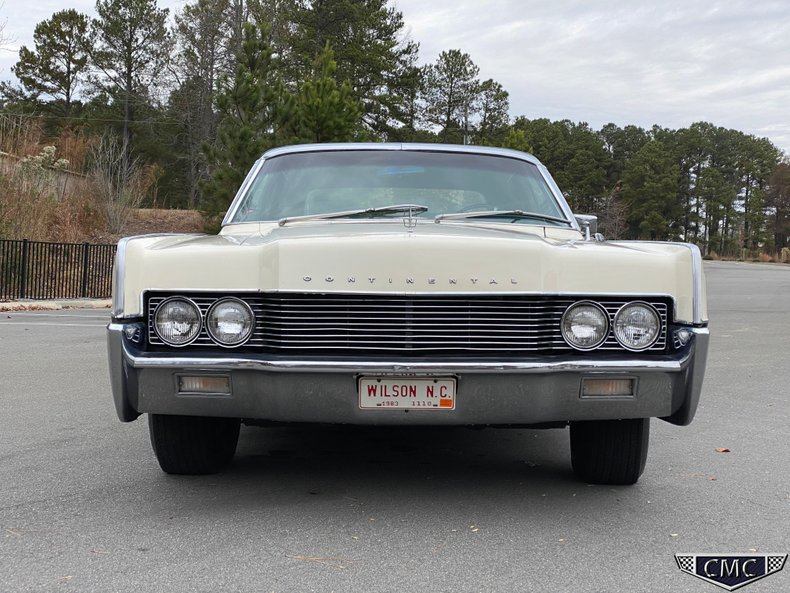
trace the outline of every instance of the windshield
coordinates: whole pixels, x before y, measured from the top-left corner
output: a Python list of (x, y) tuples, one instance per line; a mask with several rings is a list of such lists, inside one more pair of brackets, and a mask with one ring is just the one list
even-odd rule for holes
[[(413, 151), (366, 150), (352, 150), (285, 154), (265, 161), (230, 222), (273, 221), (289, 217), (310, 216), (361, 209), (371, 209), (404, 204), (422, 204), (428, 209), (416, 215), (426, 218), (433, 218), (438, 215), (465, 212), (520, 210), (563, 219), (565, 216), (536, 165), (512, 158), (474, 154)], [(512, 223), (535, 224), (535, 219), (505, 219)], [(566, 225), (559, 221), (543, 220), (539, 224)], [(403, 213), (395, 212), (393, 216), (403, 217)]]

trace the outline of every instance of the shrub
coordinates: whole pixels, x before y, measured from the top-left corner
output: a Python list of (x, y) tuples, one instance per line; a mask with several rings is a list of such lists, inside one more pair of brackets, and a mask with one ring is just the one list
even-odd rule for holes
[(69, 162), (57, 156), (55, 146), (46, 146), (36, 154), (21, 159), (0, 178), (0, 237), (37, 240), (78, 241), (104, 226), (104, 218), (99, 214), (87, 178), (65, 172)]
[(113, 234), (120, 233), (127, 223), (132, 212), (139, 207), (149, 192), (153, 190), (161, 174), (161, 169), (157, 167), (143, 166), (137, 159), (129, 159), (125, 145), (114, 134), (105, 134), (91, 152), (92, 165), (89, 175), (96, 199), (102, 208), (108, 231)]

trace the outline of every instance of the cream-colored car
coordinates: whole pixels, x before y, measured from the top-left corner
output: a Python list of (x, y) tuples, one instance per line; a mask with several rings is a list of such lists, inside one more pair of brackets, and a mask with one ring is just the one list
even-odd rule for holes
[(607, 241), (595, 232), (595, 217), (574, 216), (546, 168), (534, 156), (514, 151), (479, 147), (396, 144), (329, 144), (286, 147), (267, 152), (253, 167), (229, 209), (219, 235), (162, 235), (125, 238), (118, 245), (113, 292), (113, 319), (108, 328), (108, 350), (114, 400), (121, 421), (130, 421), (147, 412), (153, 447), (163, 470), (170, 473), (206, 473), (220, 470), (233, 458), (241, 423), (296, 422), (383, 425), (470, 425), (570, 428), (572, 469), (588, 482), (623, 484), (635, 483), (645, 467), (650, 417), (685, 426), (695, 415), (703, 378), (708, 344), (705, 286), (699, 249), (686, 243)]

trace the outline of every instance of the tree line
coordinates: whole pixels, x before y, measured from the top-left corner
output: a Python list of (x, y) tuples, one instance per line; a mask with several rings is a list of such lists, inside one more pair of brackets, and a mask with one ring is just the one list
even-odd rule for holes
[(790, 233), (790, 164), (769, 140), (701, 121), (680, 129), (608, 124), (597, 130), (582, 122), (511, 117), (508, 91), (498, 81), (483, 78), (470, 55), (456, 48), (443, 51), (433, 63), (420, 65), (419, 44), (406, 35), (402, 14), (387, 0), (192, 0), (172, 16), (154, 0), (97, 0), (94, 18), (72, 10), (59, 11), (35, 27), (33, 47), (22, 47), (13, 71), (18, 82), (2, 84), (2, 114), (39, 118), (53, 136), (65, 128), (99, 136), (112, 128), (121, 140), (126, 161), (148, 163), (159, 170), (156, 197), (161, 206), (200, 209), (212, 216), (224, 210), (250, 165), (267, 148), (288, 143), (339, 141), (404, 141), (466, 143), (509, 147), (534, 153), (551, 170), (575, 211), (598, 213), (603, 231), (610, 237), (696, 241), (708, 252), (777, 251), (787, 246)]

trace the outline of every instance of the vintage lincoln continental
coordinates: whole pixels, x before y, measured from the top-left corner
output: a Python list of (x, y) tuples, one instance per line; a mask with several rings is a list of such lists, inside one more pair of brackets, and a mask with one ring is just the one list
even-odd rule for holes
[(114, 273), (112, 321), (108, 327), (108, 350), (113, 397), (119, 419), (128, 422), (147, 412), (153, 449), (165, 473), (198, 474), (220, 471), (235, 454), (240, 424), (301, 423), (569, 428), (571, 465), (578, 478), (592, 483), (633, 484), (639, 479), (646, 462), (650, 418), (686, 426), (694, 417), (701, 391), (708, 344), (705, 284), (700, 254), (694, 244), (606, 240), (596, 232), (595, 216), (574, 215), (547, 169), (532, 155), (510, 150), (468, 146), (360, 143), (291, 146), (268, 151), (252, 168), (231, 205), (218, 235), (157, 235), (125, 238), (119, 242)]

